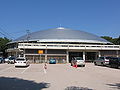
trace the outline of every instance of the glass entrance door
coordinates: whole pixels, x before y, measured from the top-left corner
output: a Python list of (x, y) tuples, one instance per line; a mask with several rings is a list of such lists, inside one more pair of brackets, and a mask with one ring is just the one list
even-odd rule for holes
[(86, 52), (85, 55), (86, 62), (93, 62), (96, 58), (97, 60), (98, 54), (97, 52), (96, 52)]
[(77, 57), (82, 57), (83, 59), (83, 52), (69, 52), (69, 62), (71, 62), (72, 58)]
[(45, 61), (45, 55), (26, 55), (26, 57), (30, 62), (31, 63), (44, 63)]

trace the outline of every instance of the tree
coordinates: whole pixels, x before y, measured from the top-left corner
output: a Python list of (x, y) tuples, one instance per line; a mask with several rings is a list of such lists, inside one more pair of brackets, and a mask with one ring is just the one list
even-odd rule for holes
[(5, 50), (8, 48), (6, 44), (12, 40), (7, 39), (9, 38), (3, 37), (5, 38), (0, 38), (0, 52), (2, 52), (4, 57), (5, 55), (6, 57), (6, 53)]
[(116, 45), (120, 45), (120, 35), (118, 38), (114, 38), (107, 36), (101, 36), (101, 38), (105, 39), (110, 42)]
[(108, 36), (101, 36), (101, 38), (102, 38), (112, 43), (113, 43), (113, 38)]
[(116, 44), (119, 45), (120, 45), (120, 36), (119, 36), (116, 41)]

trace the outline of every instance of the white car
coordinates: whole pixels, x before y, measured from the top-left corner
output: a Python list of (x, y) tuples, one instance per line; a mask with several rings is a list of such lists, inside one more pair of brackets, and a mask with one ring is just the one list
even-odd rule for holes
[(8, 63), (9, 59), (10, 58), (5, 58), (5, 63)]
[(7, 63), (10, 64), (14, 64), (15, 62), (15, 57), (10, 57)]
[(98, 59), (94, 61), (94, 64), (97, 65), (101, 65), (106, 66), (104, 65), (109, 65), (109, 60), (113, 57), (99, 57)]
[(77, 64), (77, 66), (81, 66), (85, 67), (85, 60), (81, 57), (74, 57), (74, 58), (71, 62), (72, 67), (74, 64)]
[(23, 57), (18, 57), (20, 58), (16, 58), (15, 63), (15, 67), (20, 66), (29, 66), (30, 64), (28, 59), (27, 61), (27, 59)]
[(76, 61), (77, 59), (77, 64), (78, 66), (82, 66), (85, 67), (85, 60), (83, 58), (79, 57), (75, 57)]

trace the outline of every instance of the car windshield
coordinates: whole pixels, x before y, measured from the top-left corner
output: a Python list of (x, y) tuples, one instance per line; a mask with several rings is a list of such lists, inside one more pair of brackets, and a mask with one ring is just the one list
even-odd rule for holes
[(118, 57), (114, 58), (111, 58), (115, 60), (120, 60), (120, 58), (116, 58)]
[(100, 57), (97, 59), (101, 60), (99, 59), (104, 59), (104, 57)]
[(106, 57), (106, 59), (111, 59), (111, 57)]
[(83, 60), (83, 58), (81, 57), (76, 57), (76, 60)]
[(56, 60), (54, 59), (49, 59), (52, 60)]
[(14, 57), (10, 57), (9, 60), (14, 60), (15, 58)]
[(101, 59), (104, 60), (106, 58), (107, 59), (111, 59), (111, 57), (100, 57), (97, 59)]
[(24, 61), (26, 59), (16, 59), (16, 61)]

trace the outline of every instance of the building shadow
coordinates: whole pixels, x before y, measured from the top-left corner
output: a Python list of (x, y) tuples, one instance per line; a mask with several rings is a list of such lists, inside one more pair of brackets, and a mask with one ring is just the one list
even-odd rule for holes
[(69, 86), (71, 87), (66, 87), (65, 90), (94, 90), (86, 87), (81, 87), (73, 86)]
[(120, 89), (120, 83), (117, 83), (113, 84), (106, 84), (111, 87), (110, 88), (116, 89)]
[(4, 77), (0, 77), (0, 90), (41, 90), (45, 88), (49, 88), (50, 87), (50, 83), (40, 82), (42, 83), (37, 83), (33, 81), (25, 80), (17, 78)]

